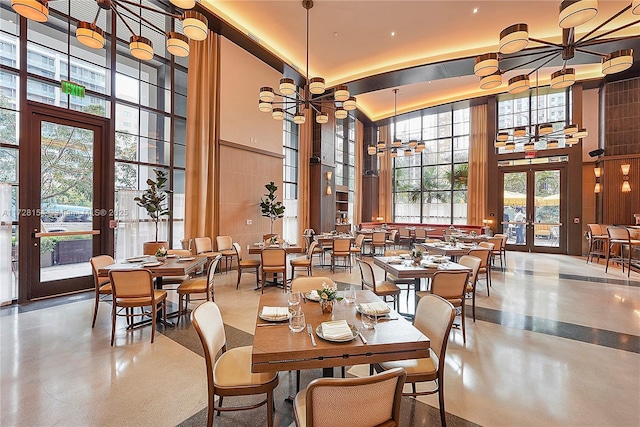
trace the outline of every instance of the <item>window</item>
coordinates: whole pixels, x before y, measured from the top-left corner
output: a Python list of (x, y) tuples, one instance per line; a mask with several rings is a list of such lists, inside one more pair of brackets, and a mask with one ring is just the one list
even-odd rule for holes
[[(419, 117), (396, 119), (397, 136), (402, 139), (421, 138), (426, 147), (421, 154), (414, 154), (410, 156), (398, 156), (393, 161), (393, 184), (394, 222), (446, 224), (466, 223), (469, 137), (470, 129), (468, 108), (456, 109), (452, 108), (444, 111), (422, 110)], [(395, 130), (392, 125), (392, 135)]]
[(287, 117), (283, 122), (283, 152), (284, 156), (283, 167), (283, 203), (285, 207), (285, 211), (283, 221), (283, 238), (288, 241), (293, 242), (298, 242), (298, 172), (299, 158), (298, 154), (299, 140), (298, 125), (294, 124), (291, 118)]
[(336, 223), (352, 224), (354, 212), (355, 168), (355, 130), (356, 122), (354, 116), (350, 115), (345, 119), (336, 120), (335, 145), (335, 173), (336, 219)]

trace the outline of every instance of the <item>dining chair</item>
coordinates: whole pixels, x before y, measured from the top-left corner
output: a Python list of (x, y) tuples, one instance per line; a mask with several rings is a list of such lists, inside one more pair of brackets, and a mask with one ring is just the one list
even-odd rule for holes
[[(491, 250), (484, 248), (479, 248), (477, 249), (471, 249), (467, 255), (473, 256), (481, 259), (481, 264), (479, 269), (477, 275), (484, 274), (488, 296), (490, 296), (490, 272), (490, 264)], [(480, 277), (476, 277), (476, 285), (477, 283), (477, 279)]]
[(374, 232), (372, 235), (371, 247), (371, 251), (374, 255), (377, 254), (377, 248), (381, 248), (386, 249), (386, 233), (383, 231), (379, 232)]
[(100, 298), (113, 295), (109, 277), (98, 277), (98, 271), (102, 268), (115, 263), (115, 261), (110, 255), (100, 255), (90, 258), (90, 263), (92, 268), (95, 291), (95, 298), (92, 328), (95, 327), (99, 302), (106, 301), (106, 298)]
[(411, 235), (410, 231), (407, 227), (403, 227), (399, 229), (399, 237), (398, 239), (401, 246), (404, 242), (410, 248), (413, 243), (413, 238)]
[[(134, 316), (150, 316), (152, 332), (151, 335), (151, 343), (153, 343), (155, 335), (157, 312), (161, 310), (164, 322), (166, 325), (166, 302), (167, 292), (164, 290), (155, 290), (152, 274), (149, 270), (141, 269), (134, 270), (110, 270), (109, 275), (113, 294), (112, 303), (111, 347), (114, 345), (116, 320), (117, 316), (123, 316), (127, 319), (127, 323), (131, 326), (131, 321)], [(142, 308), (141, 313), (135, 314), (134, 308)], [(145, 311), (144, 307), (150, 307), (150, 311)], [(124, 314), (121, 313), (124, 308)]]
[(475, 299), (476, 285), (478, 273), (482, 262), (480, 258), (474, 256), (468, 255), (464, 255), (458, 260), (458, 264), (462, 265), (470, 269), (469, 278), (466, 290), (466, 295), (470, 294), (472, 301), (472, 313), (473, 321), (476, 321), (475, 307), (476, 309)]
[(261, 251), (262, 280), (260, 288), (263, 294), (265, 289), (267, 275), (269, 274), (274, 276), (274, 281), (276, 281), (279, 274), (281, 274), (283, 278), (283, 289), (287, 290), (286, 259), (286, 250), (283, 248), (266, 248)]
[(492, 267), (495, 263), (496, 259), (500, 259), (501, 269), (504, 272), (504, 265), (502, 261), (502, 235), (494, 235), (493, 237), (489, 237), (486, 242), (488, 243), (492, 243), (494, 246), (491, 253), (491, 257), (492, 261), (491, 260)]
[(397, 308), (397, 303), (401, 290), (397, 285), (388, 281), (376, 281), (372, 266), (368, 263), (362, 260), (356, 260), (358, 264), (361, 274), (361, 283), (362, 289), (371, 289), (376, 295), (380, 297), (386, 302), (387, 297), (392, 297), (394, 310)]
[[(207, 301), (197, 306), (191, 314), (191, 321), (200, 339), (204, 350), (208, 389), (207, 427), (212, 427), (215, 410), (219, 416), (222, 411), (233, 411), (254, 409), (267, 404), (267, 423), (268, 427), (273, 427), (274, 405), (273, 393), (278, 383), (278, 372), (256, 373), (251, 372), (251, 364), (252, 346), (244, 346), (227, 349), (226, 338), (223, 321), (219, 308), (214, 302)], [(233, 396), (262, 395), (266, 393), (266, 398), (262, 402), (242, 406), (222, 407), (224, 397)], [(215, 395), (219, 397), (217, 407), (215, 403)]]
[[(628, 268), (627, 274), (629, 278), (632, 266), (634, 248), (640, 247), (640, 240), (631, 239), (630, 232), (626, 227), (618, 226), (609, 226), (607, 229), (609, 240), (609, 248), (606, 255), (606, 265), (605, 272), (608, 272), (608, 269), (611, 253), (617, 245), (617, 252), (618, 256), (614, 257), (613, 261), (621, 264), (623, 274), (625, 270), (625, 264)], [(640, 260), (636, 260), (635, 268), (640, 269)], [(625, 259), (625, 246), (628, 250), (628, 257)]]
[(493, 253), (495, 246), (495, 244), (491, 242), (480, 242), (477, 247), (484, 249), (488, 249), (490, 252), (489, 258), (487, 264), (486, 270), (488, 281), (489, 286), (492, 286), (491, 281), (492, 283), (492, 276), (491, 278), (492, 272)]
[(218, 252), (220, 252), (225, 259), (225, 272), (228, 272), (230, 268), (233, 264), (233, 259), (236, 255), (236, 252), (233, 248), (233, 241), (231, 236), (216, 236), (216, 248)]
[(349, 272), (351, 272), (351, 253), (350, 249), (351, 245), (351, 238), (337, 238), (333, 240), (333, 246), (331, 252), (331, 272), (335, 271), (336, 264), (336, 260), (342, 258), (344, 261), (344, 267), (349, 268)]
[(207, 256), (207, 264), (211, 263), (218, 255), (221, 255), (221, 253), (213, 250), (212, 240), (208, 237), (196, 237), (194, 241), (195, 254), (198, 255)]
[(362, 256), (364, 252), (364, 245), (365, 235), (361, 233), (362, 234), (358, 234), (356, 238), (353, 246), (351, 246), (350, 251), (352, 255), (356, 258), (358, 258)]
[(191, 252), (193, 248), (193, 239), (189, 238), (190, 239), (182, 239), (180, 240), (181, 246), (182, 249), (187, 250), (191, 253)]
[(398, 230), (393, 229), (395, 230), (391, 230), (389, 237), (385, 242), (386, 244), (385, 248), (386, 250), (386, 246), (393, 246), (394, 249), (396, 246), (396, 238), (398, 231)]
[(606, 256), (606, 251), (610, 247), (609, 242), (609, 236), (607, 232), (603, 230), (600, 224), (587, 224), (588, 229), (587, 236), (589, 243), (588, 255), (587, 256), (586, 263), (592, 261), (595, 255), (598, 265), (601, 256)]
[(308, 276), (312, 276), (312, 260), (314, 252), (319, 242), (314, 241), (313, 240), (309, 246), (308, 246), (306, 254), (304, 256), (296, 257), (290, 260), (291, 272), (291, 278), (293, 279), (295, 276), (295, 269), (302, 269), (306, 270)]
[[(384, 280), (394, 284), (402, 289), (401, 285), (402, 286), (406, 286), (407, 294), (407, 302), (409, 298), (409, 294), (411, 290), (415, 290), (415, 279), (411, 278), (399, 278), (392, 274), (385, 271)], [(385, 257), (393, 257), (401, 255), (406, 255), (411, 252), (407, 249), (395, 249), (393, 250), (386, 250), (384, 254)]]
[[(181, 275), (179, 276), (163, 276), (162, 281), (163, 289), (168, 289), (164, 287), (167, 285), (179, 285), (184, 281), (189, 279), (191, 275)], [(191, 256), (191, 251), (184, 249), (168, 249), (166, 254), (178, 257), (187, 257)], [(170, 288), (167, 290), (175, 290), (175, 288)]]
[(415, 231), (415, 235), (414, 242), (420, 243), (424, 243), (427, 238), (427, 234), (426, 229), (422, 228), (416, 228)]
[(259, 286), (259, 277), (260, 261), (256, 259), (247, 259), (243, 258), (240, 244), (235, 241), (232, 245), (236, 253), (238, 270), (238, 274), (236, 286), (238, 290), (243, 270), (248, 270), (255, 269), (256, 279), (256, 290)]
[(400, 412), (402, 400), (402, 391), (407, 374), (403, 368), (395, 368), (379, 374), (360, 378), (319, 378), (311, 381), (307, 388), (299, 392), (296, 396), (293, 404), (296, 427), (332, 427), (340, 425), (347, 425), (351, 427), (368, 427), (373, 426), (396, 427), (400, 422)]
[[(444, 373), (446, 352), (449, 334), (455, 317), (455, 308), (446, 300), (436, 295), (425, 295), (418, 303), (414, 321), (414, 325), (421, 333), (430, 338), (430, 358), (385, 362), (373, 365), (377, 372), (387, 371), (396, 368), (404, 368), (407, 374), (406, 383), (412, 384), (412, 392), (407, 393), (403, 392), (403, 396), (418, 396), (438, 393), (441, 425), (446, 427), (446, 417), (444, 391)], [(435, 387), (425, 391), (417, 391), (416, 383), (433, 382)]]
[(179, 324), (183, 311), (183, 305), (185, 308), (184, 313), (188, 312), (188, 307), (191, 302), (191, 295), (196, 294), (205, 294), (204, 301), (215, 301), (214, 286), (214, 277), (217, 266), (222, 256), (218, 255), (209, 265), (207, 268), (207, 273), (206, 277), (197, 277), (185, 281), (177, 288), (178, 300), (178, 316), (176, 324)]

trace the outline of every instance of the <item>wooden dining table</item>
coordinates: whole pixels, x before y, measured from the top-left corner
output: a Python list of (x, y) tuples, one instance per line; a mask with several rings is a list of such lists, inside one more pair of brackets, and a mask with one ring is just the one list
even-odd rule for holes
[[(429, 264), (414, 265), (410, 260), (403, 260), (398, 257), (374, 257), (374, 264), (389, 273), (399, 278), (407, 279), (412, 277), (415, 281), (415, 291), (420, 291), (421, 279), (426, 278), (431, 278), (438, 271), (472, 271), (467, 267), (454, 262), (442, 263), (437, 263), (433, 266)], [(429, 257), (425, 257), (424, 262), (429, 263)]]
[(461, 244), (453, 246), (449, 244), (437, 243), (425, 243), (421, 245), (428, 250), (429, 254), (434, 255), (450, 256), (456, 259), (463, 255), (468, 254), (471, 249), (477, 248), (477, 246), (473, 246), (473, 244)]
[(195, 255), (189, 261), (179, 257), (172, 257), (168, 258), (159, 265), (150, 267), (142, 266), (146, 262), (152, 262), (155, 258), (152, 256), (145, 257), (145, 261), (127, 262), (126, 260), (100, 268), (98, 271), (98, 277), (108, 277), (109, 271), (114, 270), (146, 269), (150, 271), (155, 280), (155, 285), (156, 289), (162, 289), (163, 284), (162, 279), (163, 276), (182, 276), (190, 274), (205, 264), (207, 260), (207, 256)]
[[(300, 306), (305, 315), (306, 323), (311, 325), (317, 346), (313, 346), (311, 338), (306, 329), (301, 332), (294, 333), (289, 329), (287, 321), (270, 323), (257, 317), (252, 354), (252, 372), (266, 372), (323, 368), (325, 377), (331, 375), (334, 367), (368, 364), (394, 360), (402, 360), (429, 357), (430, 340), (410, 323), (393, 310), (378, 322), (374, 329), (366, 330), (360, 329), (361, 320), (355, 304), (347, 304), (342, 301), (334, 304), (333, 312), (329, 314), (323, 313), (319, 303), (306, 298)], [(342, 319), (359, 328), (367, 343), (366, 345), (359, 336), (347, 342), (333, 342), (324, 340), (315, 333), (316, 329), (322, 322)], [(263, 294), (259, 300), (258, 314), (265, 306), (274, 307), (288, 306), (288, 295), (284, 293)], [(355, 303), (377, 302), (382, 300), (370, 290), (358, 290)]]
[[(299, 245), (287, 245), (283, 247), (287, 254), (298, 254), (304, 252), (304, 248)], [(270, 246), (253, 245), (249, 246), (248, 253), (253, 255), (260, 254), (262, 250)], [(276, 247), (281, 247), (279, 246), (273, 246)]]

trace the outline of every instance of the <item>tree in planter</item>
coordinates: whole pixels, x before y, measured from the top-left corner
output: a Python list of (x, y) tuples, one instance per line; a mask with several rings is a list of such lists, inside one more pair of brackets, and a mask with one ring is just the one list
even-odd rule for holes
[(284, 216), (285, 207), (280, 201), (276, 201), (277, 197), (275, 193), (278, 188), (272, 180), (270, 183), (265, 185), (265, 187), (269, 193), (265, 194), (265, 198), (261, 198), (260, 206), (261, 208), (261, 215), (270, 219), (271, 223), (270, 229), (270, 233), (273, 234), (273, 229), (274, 221)]
[(137, 205), (145, 209), (155, 225), (155, 241), (158, 242), (159, 227), (159, 223), (162, 217), (171, 215), (171, 211), (168, 209), (167, 200), (168, 195), (173, 192), (166, 188), (168, 180), (166, 172), (160, 170), (154, 169), (156, 176), (156, 180), (147, 179), (148, 188), (143, 193), (141, 197), (133, 198), (137, 203)]

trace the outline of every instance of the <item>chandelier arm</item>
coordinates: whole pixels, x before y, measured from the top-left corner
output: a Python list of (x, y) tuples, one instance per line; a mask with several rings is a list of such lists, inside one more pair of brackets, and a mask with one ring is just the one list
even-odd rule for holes
[[(120, 0), (116, 1), (112, 1), (112, 5), (116, 5), (117, 7), (121, 7), (128, 12), (148, 24), (152, 29), (161, 34), (166, 36), (168, 34), (167, 33), (154, 24), (152, 22), (133, 11), (123, 4), (120, 4)], [(113, 7), (111, 7), (115, 10), (117, 9)], [(122, 15), (118, 14), (120, 15), (122, 20)], [(149, 9), (152, 10), (154, 9)]]
[(176, 14), (168, 12), (148, 6), (141, 4), (141, 2), (134, 2), (127, 0), (110, 0), (114, 3), (121, 5), (118, 3), (125, 3), (137, 7), (158, 13), (167, 16), (177, 19), (182, 20), (183, 16), (179, 14)]
[(551, 58), (540, 66), (537, 67), (527, 75), (530, 75), (549, 62), (557, 57), (561, 52), (553, 51), (551, 52), (524, 63), (501, 71), (504, 73), (526, 66), (533, 63), (550, 57)]
[(92, 25), (94, 28), (97, 24), (97, 20), (99, 16), (102, 9), (101, 7), (98, 7), (98, 10), (94, 19), (92, 23)]
[(111, 10), (117, 15), (127, 28), (130, 32), (132, 35), (136, 35), (136, 34), (132, 29), (130, 25), (128, 24), (124, 18), (124, 16), (118, 11), (116, 7), (112, 7), (116, 4), (112, 4), (112, 6)]
[[(640, 23), (640, 19), (635, 21), (624, 25), (615, 29), (606, 32), (591, 38), (592, 39), (585, 40), (580, 42), (580, 46), (584, 46), (597, 43), (602, 43), (601, 39), (611, 34), (622, 30)], [(637, 38), (637, 36), (629, 36), (620, 38), (622, 40), (630, 39), (633, 38)], [(611, 39), (606, 41), (612, 41)]]
[(534, 50), (543, 49), (543, 48), (536, 48), (525, 51), (521, 53), (515, 54), (509, 54), (508, 57), (503, 56), (499, 58), (499, 60), (508, 59), (514, 59), (524, 57), (529, 57), (533, 55), (542, 55), (540, 56), (554, 52), (556, 52), (558, 48), (554, 47), (553, 49), (549, 48), (544, 48), (545, 49), (538, 52), (533, 53), (532, 50)]
[(576, 47), (575, 50), (583, 53), (593, 55), (593, 56), (606, 57), (607, 55), (602, 53), (581, 48)]
[[(632, 35), (630, 36), (618, 37), (605, 40), (596, 39), (592, 39), (580, 43), (579, 47), (594, 46), (599, 45), (605, 42), (607, 43), (627, 41), (628, 40), (638, 40), (638, 35)], [(629, 26), (634, 25), (640, 23), (640, 20), (629, 24)]]
[(562, 44), (554, 43), (540, 39), (529, 37), (529, 40), (534, 42), (542, 44), (559, 48), (563, 48), (564, 47)]
[[(618, 12), (600, 24), (584, 35), (574, 43), (577, 44), (586, 39), (590, 36), (622, 14), (631, 8), (631, 4), (629, 4)], [(623, 27), (612, 30), (609, 33), (618, 31), (623, 28)], [(598, 38), (603, 36), (595, 36), (592, 40)]]
[(332, 111), (335, 111), (337, 107), (331, 102), (321, 101), (315, 99), (310, 101), (310, 104), (316, 107), (321, 109), (324, 108), (328, 109)]

